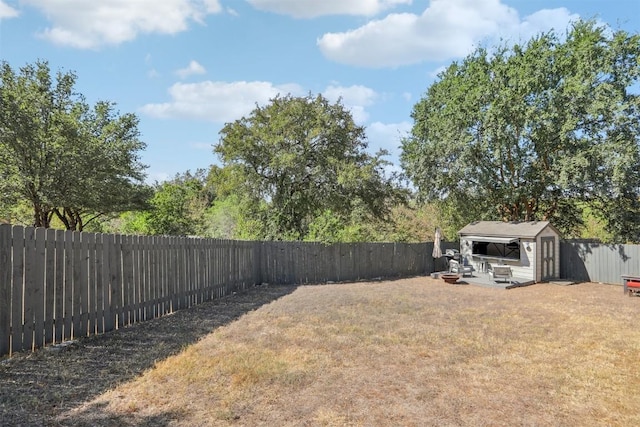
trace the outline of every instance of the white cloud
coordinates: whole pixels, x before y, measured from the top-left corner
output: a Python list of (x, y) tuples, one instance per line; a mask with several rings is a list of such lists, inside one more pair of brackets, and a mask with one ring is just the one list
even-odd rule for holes
[(18, 16), (19, 12), (15, 9), (8, 5), (4, 2), (0, 0), (0, 20), (3, 19), (13, 18)]
[(385, 173), (389, 176), (393, 173), (403, 173), (400, 166), (401, 142), (402, 138), (409, 134), (413, 125), (409, 121), (404, 121), (399, 123), (390, 123), (374, 122), (367, 126), (366, 130), (368, 139), (369, 147), (368, 151), (373, 154), (381, 150), (385, 150), (390, 154), (383, 159), (393, 163), (385, 168)]
[(368, 120), (369, 116), (365, 108), (373, 104), (378, 95), (374, 90), (364, 86), (359, 85), (355, 85), (347, 87), (330, 85), (323, 92), (323, 96), (332, 102), (336, 102), (341, 98), (343, 104), (351, 113), (355, 122), (360, 124), (364, 123)]
[[(249, 114), (257, 105), (265, 105), (273, 98), (278, 95), (304, 96), (307, 94), (303, 88), (296, 84), (275, 85), (269, 82), (254, 81), (222, 82), (205, 81), (197, 83), (176, 83), (169, 88), (170, 102), (145, 104), (139, 112), (153, 117), (165, 119), (173, 118), (209, 121), (219, 123), (224, 123), (239, 119)], [(346, 86), (330, 85), (321, 94), (331, 102), (337, 102), (340, 98), (343, 104), (351, 113), (355, 121), (360, 124), (366, 123), (370, 115), (365, 109), (374, 103), (380, 96), (372, 89), (361, 85)]]
[(444, 72), (446, 71), (448, 67), (446, 66), (441, 66), (437, 68), (428, 73), (429, 77), (430, 77), (434, 79), (438, 77), (439, 74)]
[(23, 4), (30, 5), (42, 11), (51, 22), (52, 26), (44, 30), (40, 35), (54, 43), (87, 49), (94, 48), (104, 45), (115, 45), (134, 39), (140, 34), (158, 33), (163, 34), (174, 34), (186, 30), (191, 21), (202, 23), (208, 14), (218, 13), (222, 10), (218, 0), (138, 0), (134, 1), (112, 0), (89, 1), (85, 0), (22, 0)]
[(353, 15), (372, 16), (396, 6), (406, 4), (411, 4), (413, 0), (247, 0), (251, 5), (260, 10), (278, 13), (292, 16), (296, 18), (312, 18), (327, 15)]
[(571, 14), (566, 8), (560, 8), (556, 9), (543, 9), (525, 17), (524, 19), (516, 29), (518, 31), (512, 31), (512, 35), (517, 39), (522, 40), (527, 40), (533, 37), (543, 31), (547, 31), (553, 29), (562, 32), (567, 29), (569, 22), (579, 19), (579, 15)]
[(387, 124), (379, 122), (375, 122), (368, 125), (366, 130), (369, 143), (370, 152), (376, 152), (381, 149), (387, 150), (390, 154), (390, 160), (396, 163), (399, 159), (401, 139), (411, 132), (412, 124), (405, 120), (404, 122)]
[(183, 79), (189, 76), (199, 74), (205, 74), (206, 72), (205, 68), (195, 60), (192, 60), (187, 67), (177, 70), (176, 73), (179, 77)]
[(160, 118), (175, 118), (201, 120), (223, 123), (234, 121), (248, 114), (258, 105), (265, 105), (274, 97), (279, 94), (284, 96), (290, 93), (295, 96), (303, 95), (303, 90), (296, 84), (274, 85), (269, 82), (262, 82), (258, 81), (250, 82), (241, 81), (235, 82), (221, 82), (206, 81), (197, 83), (176, 83), (168, 90), (172, 101), (164, 103), (143, 105), (141, 112), (150, 116)]
[(499, 0), (432, 0), (426, 10), (420, 15), (407, 13), (399, 14), (391, 14), (380, 20), (373, 20), (359, 28), (345, 32), (324, 34), (317, 42), (322, 53), (328, 58), (337, 62), (364, 67), (394, 67), (428, 61), (441, 61), (462, 57), (470, 53), (477, 44), (484, 41), (496, 41), (502, 38), (516, 40), (528, 38), (532, 35), (552, 28), (565, 29), (570, 22), (579, 18), (563, 8), (541, 10), (521, 20), (516, 10), (504, 4)]

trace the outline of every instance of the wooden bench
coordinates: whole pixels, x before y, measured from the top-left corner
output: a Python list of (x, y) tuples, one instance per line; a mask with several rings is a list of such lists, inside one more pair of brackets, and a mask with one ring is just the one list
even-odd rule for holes
[(494, 281), (500, 280), (507, 281), (511, 284), (512, 272), (510, 266), (496, 265), (490, 265), (490, 269), (489, 273), (491, 277), (492, 277)]

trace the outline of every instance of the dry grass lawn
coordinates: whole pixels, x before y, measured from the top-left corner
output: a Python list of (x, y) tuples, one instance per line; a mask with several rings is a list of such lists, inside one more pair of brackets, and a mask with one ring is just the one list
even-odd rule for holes
[(264, 306), (215, 331), (178, 354), (161, 361), (140, 376), (57, 418), (61, 425), (109, 425), (111, 419), (138, 425), (199, 426), (387, 426), (529, 425), (533, 426), (586, 425), (640, 425), (640, 329), (637, 324), (640, 299), (623, 296), (621, 287), (595, 284), (564, 286), (542, 284), (506, 291), (470, 285), (448, 285), (426, 277), (395, 281), (298, 287), (294, 292)]

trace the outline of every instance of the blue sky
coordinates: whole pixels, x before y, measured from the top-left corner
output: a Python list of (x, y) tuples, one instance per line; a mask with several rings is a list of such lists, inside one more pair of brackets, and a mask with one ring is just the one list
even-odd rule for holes
[(366, 126), (370, 150), (388, 149), (391, 161), (398, 164), (399, 139), (411, 129), (410, 111), (444, 66), (471, 53), (478, 46), (492, 46), (501, 40), (522, 41), (551, 28), (563, 33), (573, 19), (593, 19), (633, 33), (640, 32), (640, 0), (181, 0), (0, 0), (0, 59), (8, 61), (14, 69), (39, 59), (49, 61), (51, 68), (77, 72), (77, 89), (91, 103), (105, 99), (116, 103), (120, 112), (135, 112), (140, 118), (139, 128), (148, 147), (142, 156), (150, 182), (219, 162), (211, 150), (223, 125), (250, 113), (256, 104), (264, 105), (277, 94), (307, 95), (321, 93), (334, 102), (340, 96), (359, 124)]

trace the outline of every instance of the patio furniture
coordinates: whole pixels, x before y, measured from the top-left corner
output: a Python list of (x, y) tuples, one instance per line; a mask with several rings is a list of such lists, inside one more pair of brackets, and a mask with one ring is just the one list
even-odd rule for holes
[(471, 266), (462, 264), (459, 262), (455, 260), (451, 260), (449, 263), (449, 272), (462, 274), (463, 277), (467, 276), (472, 276), (472, 273), (473, 269)]
[(489, 273), (494, 281), (502, 280), (503, 281), (508, 281), (511, 285), (512, 274), (511, 267), (504, 265), (489, 265)]
[(640, 295), (640, 276), (622, 275), (624, 287), (624, 293), (629, 296), (636, 295)]

